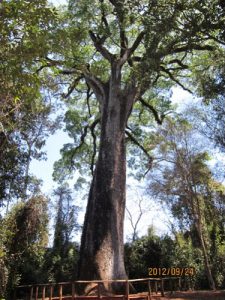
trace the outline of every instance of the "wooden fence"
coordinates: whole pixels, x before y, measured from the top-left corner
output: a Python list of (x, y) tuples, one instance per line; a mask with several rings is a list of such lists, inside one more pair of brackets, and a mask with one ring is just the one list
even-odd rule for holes
[[(119, 280), (106, 280), (84, 281), (63, 282), (59, 283), (53, 283), (33, 285), (22, 285), (15, 288), (14, 295), (14, 300), (101, 300), (99, 299), (106, 300), (151, 300), (153, 290), (156, 294), (160, 290), (162, 298), (164, 297), (165, 289), (165, 283), (169, 283), (169, 289), (172, 293), (176, 289), (181, 289), (181, 277), (163, 277), (161, 278), (147, 278), (141, 279)], [(120, 283), (124, 285), (124, 289), (125, 293), (121, 295), (105, 295), (101, 293), (101, 288), (103, 284), (111, 284), (114, 283)], [(78, 285), (86, 284), (84, 285), (90, 284), (90, 283), (96, 286), (97, 293), (93, 296), (78, 295)], [(135, 294), (130, 291), (130, 287), (141, 283), (146, 285), (145, 293), (141, 293)]]

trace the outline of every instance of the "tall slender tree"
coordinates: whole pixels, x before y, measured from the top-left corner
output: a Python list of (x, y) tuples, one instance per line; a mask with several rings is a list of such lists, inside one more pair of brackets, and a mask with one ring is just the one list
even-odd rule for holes
[[(178, 121), (170, 120), (159, 131), (158, 137), (160, 141), (158, 147), (159, 163), (155, 165), (155, 173), (152, 177), (149, 192), (157, 198), (165, 201), (172, 211), (174, 217), (178, 219), (183, 229), (194, 227), (200, 248), (201, 248), (204, 261), (205, 270), (210, 288), (215, 289), (215, 282), (212, 272), (212, 257), (210, 252), (212, 243), (210, 230), (213, 226), (217, 226), (219, 220), (222, 216), (219, 211), (220, 202), (224, 197), (224, 187), (213, 179), (212, 174), (206, 163), (209, 155), (203, 151), (203, 145), (198, 142), (200, 138), (197, 134), (187, 122), (182, 120)], [(218, 216), (216, 221), (215, 219), (216, 214)]]
[(56, 282), (63, 281), (76, 278), (77, 274), (77, 270), (75, 268), (77, 265), (78, 254), (78, 250), (75, 243), (72, 242), (73, 235), (79, 231), (80, 227), (77, 221), (79, 207), (73, 204), (72, 192), (67, 184), (63, 184), (54, 191), (54, 194), (57, 199), (57, 203), (55, 225), (54, 237), (52, 251), (52, 257), (49, 268), (53, 278)]

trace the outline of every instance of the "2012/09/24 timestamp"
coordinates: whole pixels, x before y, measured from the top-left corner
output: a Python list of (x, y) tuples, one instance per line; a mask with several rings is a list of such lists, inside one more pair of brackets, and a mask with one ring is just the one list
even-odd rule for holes
[(193, 267), (184, 267), (186, 268), (178, 267), (162, 268), (160, 267), (152, 267), (148, 268), (148, 275), (151, 276), (160, 276), (158, 277), (165, 276), (191, 276), (195, 275), (195, 268)]

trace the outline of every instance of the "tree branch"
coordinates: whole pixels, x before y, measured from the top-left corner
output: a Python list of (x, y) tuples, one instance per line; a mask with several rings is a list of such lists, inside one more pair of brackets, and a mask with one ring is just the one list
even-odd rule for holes
[(101, 80), (92, 74), (87, 70), (84, 73), (85, 81), (86, 79), (87, 85), (88, 85), (92, 88), (93, 92), (94, 92), (97, 99), (100, 103), (103, 101), (105, 95), (104, 84)]
[(124, 4), (120, 2), (123, 2), (120, 0), (109, 0), (110, 3), (116, 8), (117, 8), (122, 5)]
[(130, 140), (142, 150), (148, 158), (150, 162), (151, 161), (153, 160), (152, 156), (150, 156), (148, 152), (139, 142), (128, 130), (125, 130), (126, 135), (128, 136)]
[(188, 69), (188, 65), (185, 65), (181, 60), (177, 59), (172, 59), (174, 60), (171, 60), (167, 63), (170, 64), (177, 64), (183, 69)]
[(95, 120), (90, 127), (91, 133), (93, 140), (93, 153), (91, 161), (91, 167), (90, 167), (92, 174), (93, 177), (94, 173), (94, 164), (97, 151), (96, 136), (94, 131), (97, 124), (100, 123), (100, 119), (99, 118)]
[(109, 0), (109, 1), (114, 7), (116, 12), (116, 16), (118, 20), (120, 35), (120, 57), (123, 57), (128, 47), (128, 39), (127, 39), (125, 31), (123, 27), (124, 21), (124, 5), (123, 1), (119, 0), (121, 1), (113, 0)]
[(107, 30), (110, 35), (109, 23), (108, 25), (108, 23), (105, 12), (103, 2), (104, 4), (104, 0), (99, 0), (101, 4), (101, 9), (102, 19), (101, 17), (102, 22)]
[(209, 39), (211, 39), (221, 44), (221, 45), (225, 45), (225, 42), (221, 40), (220, 39), (213, 36), (209, 34), (208, 35)]
[(46, 56), (45, 58), (48, 62), (45, 64), (39, 67), (36, 71), (36, 73), (38, 73), (43, 69), (47, 67), (51, 67), (59, 65), (62, 65), (63, 63), (64, 62), (60, 60), (56, 60), (50, 59), (50, 58)]
[(209, 45), (203, 45), (203, 46), (196, 44), (191, 44), (189, 45), (188, 45), (181, 47), (173, 49), (168, 54), (178, 53), (185, 52), (191, 50), (197, 50), (201, 51), (206, 50), (211, 51), (215, 50), (213, 49), (215, 48)]
[(86, 99), (88, 110), (89, 115), (90, 119), (92, 116), (90, 106), (89, 100), (93, 93), (93, 92), (90, 91), (90, 88), (88, 84), (87, 85), (87, 90)]
[(82, 134), (80, 139), (80, 143), (74, 150), (73, 154), (71, 158), (71, 164), (73, 160), (73, 159), (76, 154), (77, 151), (82, 147), (85, 142), (85, 139), (87, 135), (89, 129), (91, 130), (91, 134), (93, 138), (93, 148), (94, 150), (91, 161), (91, 166), (90, 168), (93, 176), (94, 161), (96, 154), (96, 148), (97, 150), (96, 141), (96, 136), (94, 132), (94, 130), (96, 126), (100, 121), (100, 118), (97, 118), (90, 126), (89, 124), (84, 127), (84, 130)]
[(159, 125), (162, 125), (163, 120), (165, 116), (166, 115), (161, 115), (161, 118), (160, 118), (158, 113), (156, 109), (150, 104), (146, 102), (143, 98), (140, 98), (139, 101), (153, 113), (155, 120)]
[(128, 214), (128, 220), (130, 221), (132, 229), (133, 229), (132, 240), (134, 242), (138, 236), (137, 235), (138, 233), (137, 228), (140, 221), (143, 215), (143, 214), (147, 211), (142, 208), (142, 206), (143, 198), (139, 198), (138, 201), (139, 214), (138, 215), (136, 221), (134, 221), (133, 216), (128, 208), (126, 206), (126, 210)]
[(97, 51), (101, 53), (103, 57), (107, 59), (110, 63), (111, 62), (115, 59), (115, 56), (106, 49), (103, 45), (105, 38), (104, 39), (104, 40), (101, 39), (96, 36), (93, 32), (93, 30), (92, 32), (90, 29), (89, 34), (92, 40)]
[(70, 86), (66, 94), (63, 94), (63, 98), (65, 98), (65, 99), (69, 97), (76, 87), (79, 82), (83, 77), (83, 75), (80, 75), (82, 76), (77, 77)]
[(141, 42), (143, 38), (146, 33), (147, 32), (144, 31), (140, 32), (140, 33), (134, 42), (131, 48), (130, 49), (130, 55), (132, 55), (137, 48)]
[(174, 77), (172, 73), (170, 73), (169, 69), (167, 69), (161, 65), (160, 67), (162, 71), (168, 75), (172, 81), (173, 81), (179, 85), (183, 89), (187, 91), (191, 94), (193, 94), (193, 92), (189, 89), (184, 86), (181, 82)]
[(128, 42), (125, 32), (122, 28), (122, 24), (120, 24), (120, 49), (121, 47), (120, 53), (120, 57), (124, 57), (122, 56), (124, 55), (126, 51), (128, 46)]
[(65, 75), (77, 74), (79, 72), (75, 69), (73, 69), (69, 70), (65, 69), (63, 70), (59, 70), (59, 73)]
[(131, 48), (127, 49), (124, 53), (119, 62), (121, 66), (129, 59), (138, 47), (140, 44), (145, 34), (145, 31), (142, 31), (137, 37), (133, 44)]

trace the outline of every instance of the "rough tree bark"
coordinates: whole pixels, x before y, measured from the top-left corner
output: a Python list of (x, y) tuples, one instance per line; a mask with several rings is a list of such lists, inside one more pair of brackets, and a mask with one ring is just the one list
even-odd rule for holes
[[(125, 208), (126, 192), (126, 158), (125, 135), (125, 130), (128, 118), (133, 105), (136, 93), (136, 88), (132, 84), (128, 87), (121, 89), (121, 62), (115, 61), (111, 67), (111, 78), (107, 84), (101, 83), (101, 93), (93, 86), (95, 93), (101, 104), (101, 131), (99, 155), (89, 195), (81, 243), (81, 254), (79, 268), (79, 279), (91, 280), (96, 279), (123, 279), (127, 278), (124, 263), (123, 236), (123, 228)], [(105, 284), (105, 289), (115, 291), (118, 287), (110, 287)], [(89, 84), (94, 84), (88, 77)]]

